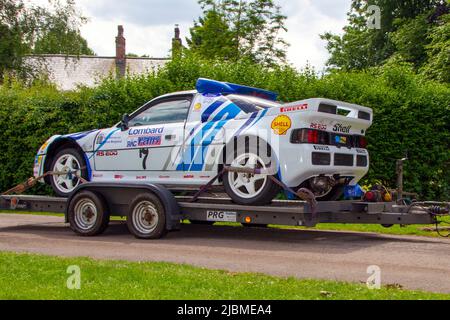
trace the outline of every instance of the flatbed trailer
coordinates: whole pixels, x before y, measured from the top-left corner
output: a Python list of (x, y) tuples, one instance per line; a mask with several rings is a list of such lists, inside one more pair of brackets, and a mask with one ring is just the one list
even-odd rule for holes
[(274, 200), (270, 205), (260, 206), (249, 206), (236, 204), (223, 194), (209, 194), (205, 196), (192, 198), (192, 195), (177, 195), (160, 185), (145, 183), (86, 183), (79, 186), (68, 199), (64, 198), (30, 195), (8, 195), (0, 196), (0, 209), (22, 211), (64, 213), (66, 221), (77, 234), (88, 236), (97, 235), (105, 230), (109, 221), (109, 216), (118, 216), (127, 217), (127, 222), (130, 232), (139, 238), (160, 238), (168, 231), (180, 229), (180, 222), (185, 219), (195, 223), (212, 224), (216, 222), (235, 222), (250, 226), (280, 225), (313, 227), (318, 223), (379, 224), (387, 227), (396, 224), (404, 225), (419, 224), (437, 224), (439, 216), (448, 215), (449, 203), (421, 203), (414, 205), (397, 204), (393, 202), (367, 202), (350, 200), (317, 202), (315, 206), (307, 201), (295, 200)]

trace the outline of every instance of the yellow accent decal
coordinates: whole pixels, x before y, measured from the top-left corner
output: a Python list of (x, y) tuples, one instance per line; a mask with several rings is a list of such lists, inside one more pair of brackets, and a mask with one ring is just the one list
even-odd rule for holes
[(284, 115), (278, 115), (272, 122), (271, 127), (274, 131), (275, 134), (280, 135), (285, 135), (287, 131), (291, 128), (291, 120), (288, 116)]
[(200, 110), (202, 106), (201, 103), (196, 103), (194, 106), (194, 110), (196, 111)]

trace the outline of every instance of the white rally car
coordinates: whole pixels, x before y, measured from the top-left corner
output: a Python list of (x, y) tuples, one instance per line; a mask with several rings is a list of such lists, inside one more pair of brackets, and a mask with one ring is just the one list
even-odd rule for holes
[[(48, 171), (64, 172), (68, 174), (48, 176), (44, 179), (59, 196), (68, 196), (80, 182), (79, 175), (88, 181), (109, 182), (150, 182), (178, 188), (197, 187), (205, 184), (226, 165), (267, 169), (290, 188), (305, 187), (313, 191), (318, 200), (334, 200), (341, 194), (344, 186), (356, 184), (368, 171), (369, 161), (364, 134), (372, 122), (372, 109), (361, 106), (327, 99), (315, 98), (284, 104), (276, 101), (277, 94), (265, 90), (205, 79), (198, 79), (195, 91), (177, 92), (155, 98), (129, 115), (124, 115), (121, 122), (109, 128), (65, 135), (52, 136), (39, 150), (35, 160), (34, 175), (39, 176)], [(242, 204), (267, 204), (281, 190), (267, 175), (227, 172), (214, 185), (222, 185), (229, 196), (236, 202)]]

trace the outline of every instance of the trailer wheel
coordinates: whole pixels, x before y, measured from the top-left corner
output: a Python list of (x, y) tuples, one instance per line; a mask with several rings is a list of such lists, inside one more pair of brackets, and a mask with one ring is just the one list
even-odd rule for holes
[(106, 229), (109, 223), (109, 213), (103, 199), (95, 193), (90, 191), (81, 191), (73, 197), (69, 204), (68, 213), (68, 219), (72, 230), (76, 233), (82, 236), (94, 236), (103, 233)]
[(131, 203), (127, 219), (127, 225), (129, 230), (136, 238), (145, 239), (157, 239), (163, 237), (166, 233), (166, 215), (164, 206), (156, 195), (149, 193), (141, 193), (134, 198)]

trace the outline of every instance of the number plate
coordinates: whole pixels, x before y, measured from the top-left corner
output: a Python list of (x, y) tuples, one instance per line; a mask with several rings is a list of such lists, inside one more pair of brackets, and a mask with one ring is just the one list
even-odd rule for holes
[(235, 212), (226, 211), (214, 210), (208, 210), (207, 213), (207, 220), (210, 221), (232, 222), (236, 222), (237, 213)]

